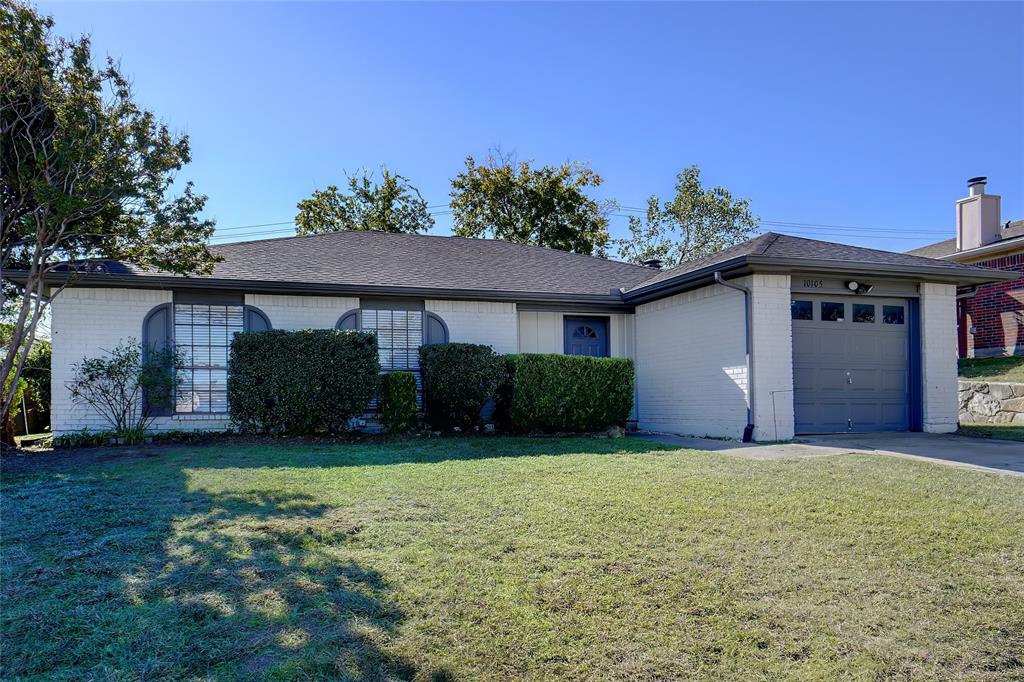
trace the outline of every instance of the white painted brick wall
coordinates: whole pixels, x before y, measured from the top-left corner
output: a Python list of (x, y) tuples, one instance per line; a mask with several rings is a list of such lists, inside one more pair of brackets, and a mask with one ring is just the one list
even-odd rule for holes
[(354, 297), (306, 296), (259, 294), (245, 294), (245, 304), (257, 307), (265, 313), (274, 329), (292, 330), (307, 329), (332, 329), (343, 314), (359, 307), (359, 299)]
[[(173, 301), (170, 291), (99, 288), (68, 288), (55, 297), (51, 305), (53, 348), (51, 388), (52, 392), (51, 407), (52, 431), (56, 434), (85, 430), (99, 431), (108, 430), (110, 426), (101, 415), (88, 407), (74, 404), (66, 385), (74, 376), (74, 365), (88, 357), (98, 357), (122, 341), (131, 338), (141, 341), (143, 319), (155, 306)], [(223, 430), (228, 424), (222, 417), (166, 417), (157, 417), (152, 427), (154, 431), (179, 430)]]
[(483, 344), (492, 346), (497, 353), (506, 354), (518, 352), (518, 317), (515, 304), (502, 302), (433, 300), (425, 300), (425, 310), (438, 314), (448, 327), (450, 342)]
[(635, 317), (635, 332), (639, 428), (645, 430), (703, 436), (740, 438), (746, 423), (746, 390), (747, 386), (744, 329), (744, 296), (740, 293), (717, 284), (638, 306)]
[(922, 338), (923, 428), (925, 432), (940, 433), (954, 432), (958, 427), (957, 369), (956, 310), (956, 286), (947, 284), (921, 283), (920, 291), (921, 334)]
[[(536, 311), (519, 311), (519, 330), (518, 351), (525, 353), (555, 353), (560, 354), (564, 352), (564, 317), (569, 316), (587, 317), (585, 313)], [(633, 357), (633, 315), (623, 314), (595, 314), (594, 317), (609, 317), (609, 350), (611, 357)]]
[[(794, 433), (793, 374), (790, 276), (782, 274), (756, 274), (742, 279), (743, 284), (751, 289), (753, 314), (752, 325), (754, 340), (754, 440), (760, 441), (792, 439)], [(743, 334), (742, 321), (734, 333)], [(741, 292), (736, 292), (736, 297), (742, 297)]]

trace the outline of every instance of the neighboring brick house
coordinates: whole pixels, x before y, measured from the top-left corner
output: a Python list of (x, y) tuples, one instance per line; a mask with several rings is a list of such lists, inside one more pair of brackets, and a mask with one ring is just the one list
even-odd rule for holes
[[(957, 289), (1006, 279), (1009, 273), (958, 263), (770, 233), (668, 271), (496, 240), (363, 232), (345, 232), (212, 246), (221, 259), (207, 276), (182, 277), (111, 261), (49, 273), (48, 285), (71, 280), (69, 287), (53, 298), (52, 424), (54, 433), (105, 428), (101, 416), (72, 400), (66, 385), (76, 363), (133, 336), (154, 347), (178, 346), (188, 358), (173, 408), (155, 418), (154, 430), (223, 429), (231, 426), (226, 387), (230, 342), (236, 332), (275, 329), (328, 328), (371, 331), (379, 337), (382, 369), (418, 372), (418, 348), (422, 343), (463, 342), (488, 344), (500, 353), (559, 353), (633, 358), (636, 366), (635, 420), (640, 430), (782, 441), (798, 433), (893, 430), (955, 431), (958, 417), (954, 320)], [(26, 273), (4, 271), (7, 278), (23, 282)]]
[[(1002, 223), (1000, 213), (1000, 196), (985, 193), (986, 177), (977, 177), (969, 179), (969, 196), (956, 203), (956, 237), (910, 251), (911, 254), (966, 264), (999, 269), (1024, 274), (1024, 220)], [(960, 357), (991, 357), (1007, 355), (1024, 355), (1024, 278), (962, 288), (958, 293), (957, 308), (958, 349)]]

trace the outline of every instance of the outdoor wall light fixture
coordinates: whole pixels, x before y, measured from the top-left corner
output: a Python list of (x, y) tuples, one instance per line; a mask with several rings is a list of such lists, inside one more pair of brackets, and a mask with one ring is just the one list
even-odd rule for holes
[(873, 290), (873, 285), (862, 283), (855, 281), (847, 281), (845, 284), (848, 289), (859, 295), (868, 293)]

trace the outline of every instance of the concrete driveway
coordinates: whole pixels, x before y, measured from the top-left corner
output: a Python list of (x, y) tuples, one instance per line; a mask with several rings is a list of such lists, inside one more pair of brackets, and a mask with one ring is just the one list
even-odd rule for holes
[(854, 453), (869, 453), (926, 460), (942, 464), (1024, 476), (1024, 442), (991, 440), (944, 434), (897, 433), (838, 434), (799, 437), (794, 443), (763, 445), (650, 433), (638, 433), (631, 436), (688, 448), (715, 452), (754, 459), (784, 459), (798, 457), (833, 456)]

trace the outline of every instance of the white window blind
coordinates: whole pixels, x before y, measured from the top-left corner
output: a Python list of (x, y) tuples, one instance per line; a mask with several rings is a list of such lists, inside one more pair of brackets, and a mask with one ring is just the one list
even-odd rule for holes
[[(414, 374), (417, 387), (417, 402), (422, 406), (422, 386), (419, 361), (419, 349), (423, 339), (423, 311), (363, 309), (361, 313), (361, 328), (365, 331), (372, 331), (377, 335), (380, 363), (382, 372), (399, 371), (408, 371)], [(371, 408), (376, 406), (375, 399)]]
[(184, 365), (179, 374), (181, 380), (176, 393), (175, 410), (179, 413), (227, 413), (227, 391), (226, 386), (228, 353), (233, 335), (244, 330), (243, 306), (176, 304), (174, 308), (174, 343), (184, 357)]

